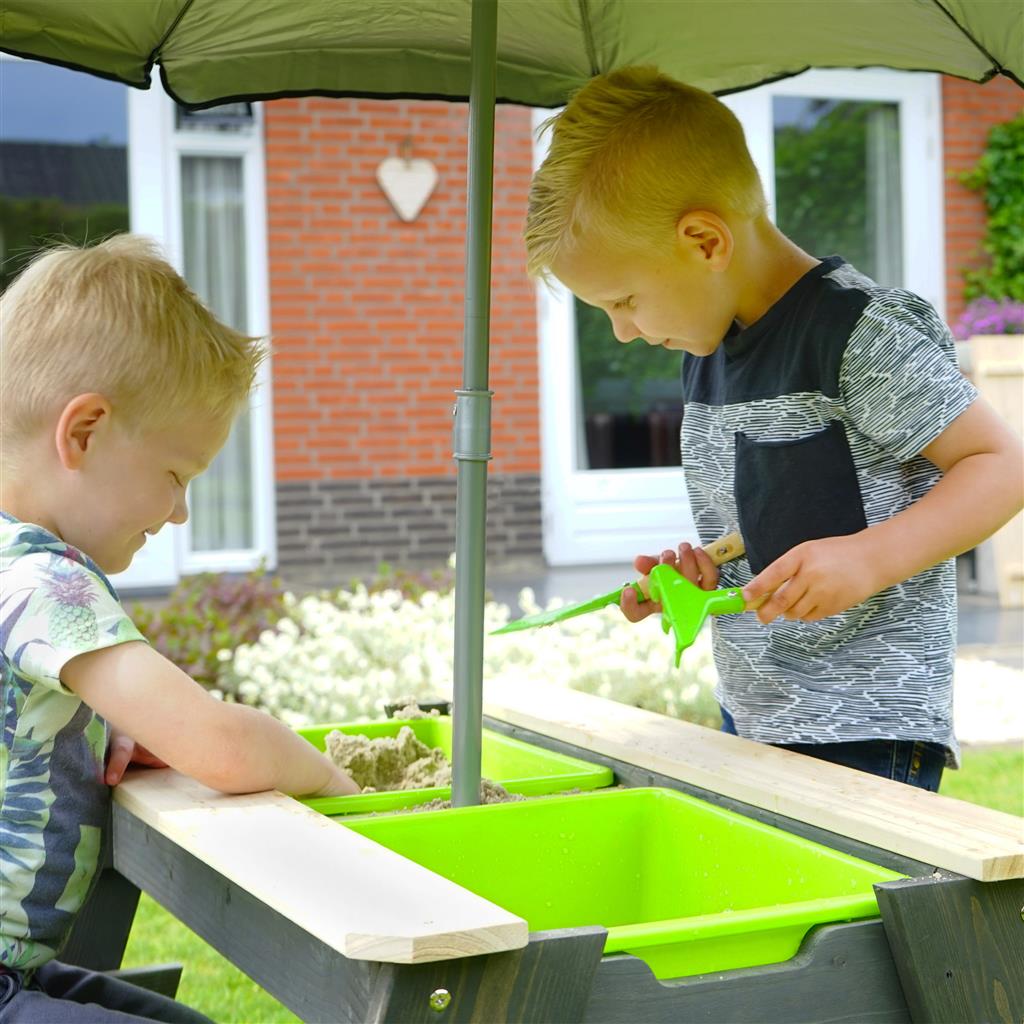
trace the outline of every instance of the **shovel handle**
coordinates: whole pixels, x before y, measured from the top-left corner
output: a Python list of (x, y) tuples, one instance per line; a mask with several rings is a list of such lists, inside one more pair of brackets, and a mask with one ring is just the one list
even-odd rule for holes
[[(745, 554), (745, 545), (739, 532), (733, 532), (719, 538), (703, 547), (713, 564), (718, 567)], [(637, 591), (638, 601), (650, 600), (650, 584), (649, 575), (644, 575), (632, 585)]]

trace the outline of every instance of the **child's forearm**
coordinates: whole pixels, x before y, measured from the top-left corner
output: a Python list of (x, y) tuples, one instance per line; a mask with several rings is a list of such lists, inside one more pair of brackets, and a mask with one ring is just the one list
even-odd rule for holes
[(1024, 464), (1019, 447), (1005, 450), (972, 454), (956, 462), (928, 494), (901, 513), (869, 529), (864, 536), (870, 540), (869, 550), (881, 590), (907, 579), (938, 563), (975, 547), (1016, 515), (1024, 503)]
[(332, 764), (327, 757), (282, 723), (261, 711), (240, 705), (223, 705), (227, 720), (222, 724), (232, 756), (214, 758), (203, 781), (224, 792), (239, 793), (276, 789), (295, 796), (334, 794), (344, 791), (359, 792), (355, 786), (345, 787), (343, 773)]

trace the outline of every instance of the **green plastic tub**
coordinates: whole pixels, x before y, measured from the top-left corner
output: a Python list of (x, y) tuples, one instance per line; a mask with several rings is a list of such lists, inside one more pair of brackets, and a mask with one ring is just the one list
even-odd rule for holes
[[(537, 747), (486, 729), (482, 737), (481, 770), (483, 776), (497, 782), (510, 792), (527, 796), (551, 794), (577, 789), (590, 790), (611, 785), (614, 779), (611, 769)], [(360, 733), (371, 738), (396, 736), (402, 726), (409, 726), (420, 740), (428, 746), (441, 748), (451, 760), (452, 752), (452, 721), (450, 717), (429, 718), (356, 724), (346, 723), (321, 725), (300, 729), (298, 733), (323, 752), (327, 734), (335, 729), (348, 734)], [(439, 798), (447, 800), (451, 794), (450, 787), (432, 787), (422, 789), (361, 794), (356, 796), (315, 798), (303, 802), (324, 814), (335, 815), (389, 811), (407, 808)]]
[(608, 928), (605, 953), (627, 952), (647, 962), (656, 977), (665, 979), (785, 961), (795, 954), (805, 933), (816, 924), (878, 916), (872, 884), (903, 876), (672, 790), (638, 788), (437, 812), (344, 821), (345, 825), (524, 918), (532, 931), (595, 925)]

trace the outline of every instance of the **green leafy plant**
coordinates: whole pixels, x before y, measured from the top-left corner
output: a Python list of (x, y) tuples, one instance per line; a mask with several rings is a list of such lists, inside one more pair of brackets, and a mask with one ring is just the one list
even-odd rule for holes
[(982, 194), (987, 213), (987, 231), (981, 247), (988, 259), (987, 266), (964, 270), (965, 285), (964, 298), (968, 301), (985, 296), (995, 299), (1011, 299), (1024, 302), (1024, 232), (1020, 229), (1024, 221), (1024, 175), (1020, 172), (1024, 164), (1024, 112), (1010, 121), (996, 125), (989, 132), (986, 148), (977, 166), (961, 176), (962, 182), (969, 188)]
[(53, 197), (34, 197), (22, 198), (0, 195), (0, 231), (5, 257), (0, 263), (0, 291), (4, 291), (39, 250), (60, 242), (70, 242), (79, 245), (105, 238), (130, 228), (127, 204), (109, 203), (75, 206)]
[[(450, 593), (454, 588), (454, 568), (450, 567), (420, 571), (397, 568), (386, 561), (378, 564), (375, 576), (365, 584), (367, 591), (372, 594), (391, 590), (400, 592), (405, 599), (417, 602), (426, 592), (435, 592), (442, 595)], [(355, 590), (360, 581), (353, 579), (350, 589)]]
[(158, 608), (136, 605), (131, 612), (134, 622), (153, 647), (207, 689), (217, 687), (222, 664), (217, 654), (222, 650), (232, 650), (239, 645), (254, 643), (266, 630), (274, 630), (287, 613), (283, 587), (279, 579), (261, 568), (243, 575), (205, 573), (183, 578), (170, 594), (165, 604)]

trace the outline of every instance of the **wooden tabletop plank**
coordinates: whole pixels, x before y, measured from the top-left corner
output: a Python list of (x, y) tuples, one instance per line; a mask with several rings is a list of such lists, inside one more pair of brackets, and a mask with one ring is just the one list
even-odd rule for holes
[(836, 765), (562, 687), (527, 685), (490, 681), (484, 688), (484, 714), (494, 718), (599, 753), (797, 820), (982, 881), (1024, 877), (1024, 818), (998, 812)]
[(528, 923), (486, 900), (279, 793), (269, 792), (238, 796), (220, 794), (172, 770), (131, 770), (114, 792), (114, 799), (132, 814), (343, 955), (353, 959), (405, 963), (419, 963), (522, 948), (528, 941)]

